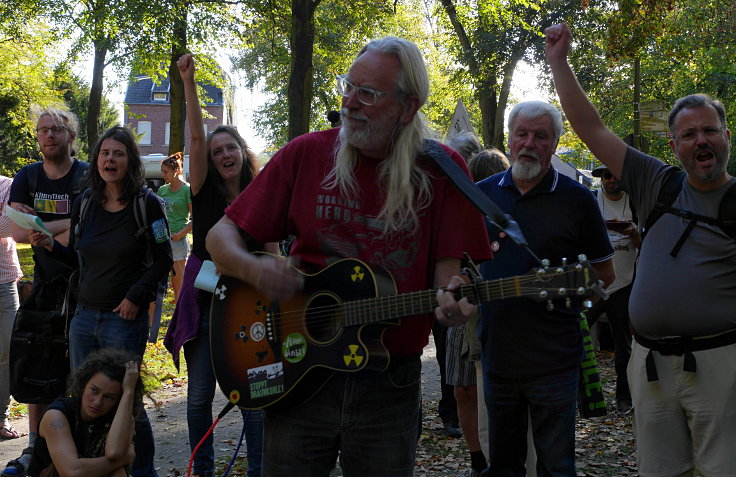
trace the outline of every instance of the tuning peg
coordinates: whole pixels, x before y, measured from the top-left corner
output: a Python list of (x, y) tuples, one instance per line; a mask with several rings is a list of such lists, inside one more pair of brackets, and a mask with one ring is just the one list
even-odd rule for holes
[(564, 288), (559, 288), (558, 291), (558, 295), (561, 296), (561, 297), (566, 295), (566, 289)]
[(577, 290), (577, 295), (579, 296), (581, 296), (585, 295), (586, 291), (587, 290), (583, 287), (579, 287)]
[(561, 260), (561, 263), (563, 267), (567, 265), (568, 261), (569, 260), (565, 257), (564, 256)]
[(583, 306), (585, 309), (589, 309), (592, 308), (593, 304), (591, 300), (589, 299), (587, 299), (583, 301)]
[(578, 257), (578, 262), (583, 263), (587, 262), (587, 256), (584, 254), (579, 254)]
[(575, 264), (575, 271), (579, 271), (578, 272), (583, 270), (583, 265), (579, 262)]
[(546, 306), (547, 311), (551, 311), (550, 312), (554, 310), (554, 305), (552, 301), (553, 300), (548, 300)]
[(547, 298), (548, 294), (548, 291), (546, 290), (540, 290), (539, 293), (539, 297), (543, 299)]
[(565, 305), (567, 309), (571, 309), (572, 307), (572, 302), (570, 298), (568, 296), (565, 301)]
[(550, 265), (550, 260), (548, 259), (543, 259), (541, 262), (542, 267), (545, 268), (549, 267)]

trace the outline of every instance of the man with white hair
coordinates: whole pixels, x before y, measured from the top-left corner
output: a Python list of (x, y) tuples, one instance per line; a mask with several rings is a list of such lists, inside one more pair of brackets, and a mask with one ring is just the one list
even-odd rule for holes
[[(338, 76), (338, 90), (342, 97), (342, 128), (302, 135), (282, 148), (226, 211), (226, 215), (209, 233), (206, 245), (220, 271), (250, 284), (271, 300), (288, 298), (300, 289), (297, 275), (283, 260), (249, 254), (243, 235), (262, 243), (279, 241), (291, 234), (296, 237), (290, 252), (300, 259), (302, 269), (312, 273), (347, 256), (390, 271), (399, 294), (441, 286), (459, 287), (460, 260), (465, 251), (481, 262), (491, 256), (481, 217), (423, 153), (429, 133), (424, 118), (418, 111), (429, 95), (429, 77), (420, 51), (413, 43), (392, 36), (371, 41), (361, 49), (347, 74)], [(389, 327), (382, 335), (391, 360), (382, 372), (335, 373), (308, 401), (281, 410), (266, 409), (263, 464), (264, 477), (294, 475), (328, 476), (338, 456), (345, 476), (412, 476), (421, 411), (420, 356), (432, 327), (433, 316), (426, 314), (402, 318), (398, 326)], [(474, 307), (465, 299), (434, 311), (446, 325), (463, 323)], [(463, 159), (449, 148), (442, 150), (466, 171)], [(362, 280), (363, 267), (358, 268), (350, 280)], [(449, 293), (438, 292), (441, 302)]]
[[(575, 422), (579, 369), (584, 354), (579, 319), (582, 308), (581, 300), (572, 300), (569, 307), (556, 301), (550, 310), (545, 303), (525, 298), (512, 298), (483, 305), (479, 335), (482, 346), (481, 357), (484, 374), (485, 399), (489, 421), (489, 468), (480, 475), (501, 477), (526, 475), (527, 427), (530, 418), (537, 459), (537, 476), (575, 476)], [(591, 192), (579, 183), (559, 173), (550, 164), (563, 129), (561, 113), (549, 103), (537, 101), (519, 103), (511, 112), (508, 121), (511, 169), (481, 181), (478, 185), (503, 211), (515, 218), (535, 254), (557, 266), (566, 258), (573, 262), (579, 254), (585, 254), (605, 286), (614, 280), (613, 253), (599, 209)], [(494, 227), (488, 229), (495, 260), (480, 265), (484, 279), (494, 279), (523, 274), (540, 265), (532, 255)]]

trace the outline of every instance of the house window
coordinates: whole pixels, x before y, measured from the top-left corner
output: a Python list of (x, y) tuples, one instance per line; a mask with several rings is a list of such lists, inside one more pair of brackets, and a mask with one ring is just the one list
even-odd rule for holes
[(139, 137), (139, 144), (144, 145), (151, 145), (151, 129), (152, 123), (149, 121), (139, 121), (137, 128), (137, 133)]
[(165, 125), (165, 138), (164, 145), (169, 145), (170, 143), (170, 127), (171, 123), (170, 122), (166, 122)]
[(167, 101), (167, 93), (163, 92), (154, 92), (153, 95), (153, 101), (160, 101), (164, 102)]

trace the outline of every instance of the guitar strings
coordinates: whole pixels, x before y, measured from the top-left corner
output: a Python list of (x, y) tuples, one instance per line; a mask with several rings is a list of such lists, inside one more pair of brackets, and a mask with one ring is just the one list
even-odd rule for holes
[[(365, 324), (383, 319), (399, 318), (416, 314), (430, 313), (433, 311), (413, 311), (413, 304), (404, 302), (414, 302), (418, 299), (433, 308), (437, 306), (435, 297), (437, 289), (385, 296), (373, 297), (294, 310), (290, 310), (278, 313), (279, 319), (289, 319), (306, 315), (310, 324), (317, 325), (323, 323), (335, 322), (337, 317), (341, 317), (340, 322), (350, 321), (349, 316), (376, 316), (375, 320), (371, 319), (347, 324), (349, 326)], [(502, 279), (497, 283), (486, 282), (479, 285), (485, 294), (510, 297), (534, 294), (540, 291), (539, 287), (528, 287), (523, 285), (540, 281), (540, 277), (532, 276), (528, 276), (517, 279), (512, 278)], [(474, 285), (466, 284), (455, 292), (461, 296), (467, 296), (463, 292), (468, 291), (470, 296), (474, 294)], [(565, 295), (578, 289), (558, 287), (553, 289), (555, 292), (561, 288), (565, 290)], [(550, 296), (549, 299), (556, 300), (564, 297)], [(385, 314), (391, 315), (385, 318), (379, 316)], [(412, 311), (405, 311), (408, 305)], [(548, 275), (543, 278), (550, 278), (554, 275)]]

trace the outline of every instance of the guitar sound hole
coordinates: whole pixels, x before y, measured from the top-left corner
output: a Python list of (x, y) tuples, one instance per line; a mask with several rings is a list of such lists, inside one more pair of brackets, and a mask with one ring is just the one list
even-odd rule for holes
[(341, 309), (339, 301), (336, 297), (330, 294), (321, 294), (313, 297), (309, 303), (306, 315), (306, 328), (313, 341), (324, 343), (329, 342), (336, 338), (340, 332), (342, 319), (341, 314)]

